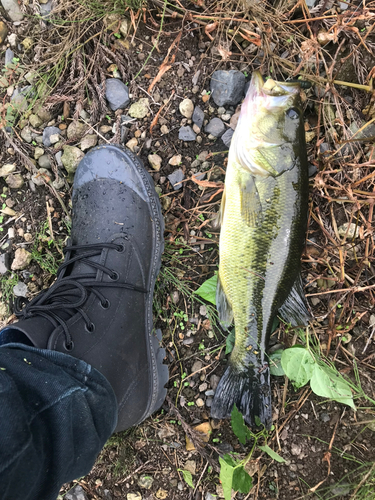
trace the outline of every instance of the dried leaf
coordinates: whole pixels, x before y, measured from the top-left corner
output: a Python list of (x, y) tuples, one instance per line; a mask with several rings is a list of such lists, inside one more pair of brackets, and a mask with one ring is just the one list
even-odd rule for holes
[(232, 52), (225, 49), (223, 46), (219, 45), (217, 48), (218, 51), (224, 61), (228, 59), (232, 54)]

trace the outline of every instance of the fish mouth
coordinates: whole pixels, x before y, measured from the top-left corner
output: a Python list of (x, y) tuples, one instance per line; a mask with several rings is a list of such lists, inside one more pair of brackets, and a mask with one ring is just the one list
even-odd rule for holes
[(300, 92), (301, 88), (300, 82), (296, 81), (290, 82), (280, 82), (275, 80), (271, 78), (264, 80), (262, 76), (259, 71), (253, 71), (252, 78), (250, 84), (249, 90), (253, 95), (266, 96), (284, 96), (293, 94), (297, 94)]

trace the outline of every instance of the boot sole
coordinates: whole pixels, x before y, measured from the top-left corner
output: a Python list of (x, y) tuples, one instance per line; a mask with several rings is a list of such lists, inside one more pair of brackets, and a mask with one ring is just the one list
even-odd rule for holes
[[(150, 404), (141, 419), (133, 425), (138, 425), (161, 407), (165, 399), (167, 392), (165, 386), (169, 379), (169, 374), (168, 367), (162, 363), (166, 355), (166, 350), (159, 345), (162, 339), (162, 333), (160, 329), (154, 331), (153, 324), (153, 294), (156, 280), (161, 267), (161, 259), (164, 248), (164, 219), (162, 215), (160, 202), (154, 186), (154, 181), (143, 165), (140, 159), (133, 153), (129, 150), (117, 145), (104, 146), (109, 150), (113, 147), (122, 151), (133, 163), (142, 183), (146, 190), (150, 201), (149, 205), (156, 228), (154, 240), (155, 251), (151, 274), (150, 293), (147, 302), (147, 334), (148, 357), (151, 368), (151, 384), (152, 388)], [(122, 429), (116, 429), (116, 433)]]

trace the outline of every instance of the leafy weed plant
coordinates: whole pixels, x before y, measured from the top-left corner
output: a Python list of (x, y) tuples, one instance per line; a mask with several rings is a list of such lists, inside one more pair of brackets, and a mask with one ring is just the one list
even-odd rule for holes
[(48, 221), (45, 221), (36, 235), (35, 242), (32, 252), (32, 258), (38, 263), (42, 270), (51, 275), (56, 275), (59, 266), (63, 260), (63, 254), (61, 249), (63, 245), (63, 240), (55, 240), (51, 237), (49, 229)]
[[(247, 494), (249, 493), (253, 483), (252, 478), (245, 469), (246, 465), (251, 459), (256, 448), (257, 448), (269, 455), (274, 460), (281, 462), (286, 462), (282, 457), (271, 449), (267, 444), (267, 440), (269, 436), (268, 431), (264, 428), (258, 432), (254, 432), (246, 426), (242, 415), (234, 404), (231, 416), (231, 423), (234, 434), (237, 436), (241, 444), (245, 445), (247, 441), (253, 440), (252, 446), (248, 455), (243, 459), (239, 459), (237, 454), (233, 452), (226, 454), (222, 457), (219, 457), (220, 467), (220, 480), (222, 484), (225, 500), (231, 500), (232, 490)], [(256, 425), (261, 426), (260, 420), (258, 420)], [(265, 444), (259, 445), (259, 441), (264, 441)]]

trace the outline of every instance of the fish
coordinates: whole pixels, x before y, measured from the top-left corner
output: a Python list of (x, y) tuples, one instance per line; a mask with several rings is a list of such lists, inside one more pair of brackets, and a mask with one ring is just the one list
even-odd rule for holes
[(309, 306), (304, 295), (300, 264), (307, 227), (308, 201), (308, 169), (300, 83), (296, 82), (279, 82), (270, 78), (264, 81), (260, 73), (256, 70), (252, 75), (249, 88), (242, 104), (237, 126), (230, 145), (223, 196), (219, 212), (220, 235), (219, 244), (219, 265), (216, 295), (216, 303), (220, 322), (227, 330), (234, 321), (235, 333), (235, 342), (226, 370), (220, 380), (211, 406), (211, 416), (218, 419), (229, 417), (235, 405), (250, 426), (262, 424), (269, 430), (272, 424), (272, 406), (270, 380), (270, 364), (267, 349), (275, 317), (279, 316), (294, 326), (307, 324), (311, 317)]

